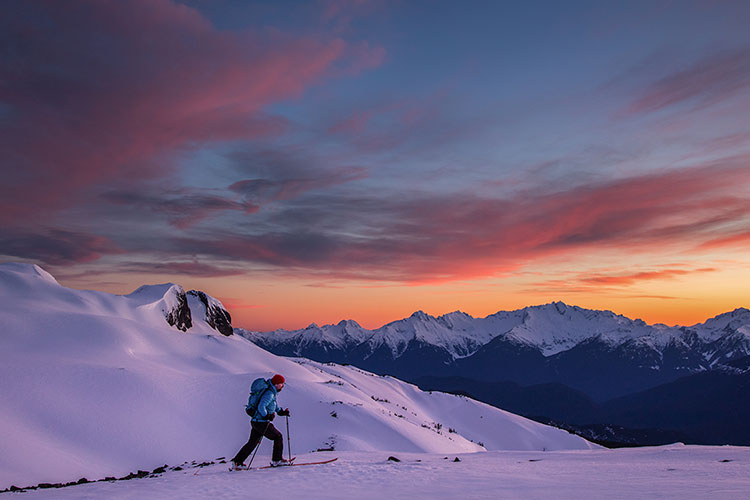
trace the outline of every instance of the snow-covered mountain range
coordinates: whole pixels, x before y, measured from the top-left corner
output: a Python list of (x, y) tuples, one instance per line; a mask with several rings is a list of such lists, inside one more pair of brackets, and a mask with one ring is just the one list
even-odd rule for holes
[[(275, 356), (238, 335), (226, 335), (231, 318), (219, 301), (201, 292), (186, 292), (175, 284), (145, 286), (126, 296), (65, 288), (40, 267), (22, 264), (0, 264), (0, 417), (0, 490), (10, 486), (124, 475), (131, 471), (191, 460), (207, 460), (232, 456), (247, 439), (248, 424), (244, 409), (250, 382), (257, 377), (283, 373), (288, 384), (279, 396), (280, 405), (291, 407), (290, 428), (294, 453), (308, 453), (320, 449), (359, 451), (376, 450), (453, 453), (503, 449), (528, 450), (590, 449), (593, 445), (581, 438), (464, 397), (422, 391), (413, 385), (351, 367)], [(268, 442), (260, 449), (258, 460), (269, 460)]]
[(408, 318), (391, 323), (375, 330), (364, 329), (354, 321), (343, 321), (337, 325), (313, 326), (294, 331), (253, 332), (235, 328), (236, 333), (277, 354), (353, 364), (380, 373), (388, 373), (412, 379), (427, 376), (461, 375), (489, 380), (512, 380), (522, 383), (561, 382), (598, 398), (613, 397), (667, 382), (688, 374), (713, 369), (726, 369), (750, 354), (750, 309), (740, 308), (688, 327), (647, 324), (609, 311), (596, 311), (557, 302), (513, 311), (502, 311), (483, 318), (474, 318), (460, 311), (436, 317), (418, 311)]

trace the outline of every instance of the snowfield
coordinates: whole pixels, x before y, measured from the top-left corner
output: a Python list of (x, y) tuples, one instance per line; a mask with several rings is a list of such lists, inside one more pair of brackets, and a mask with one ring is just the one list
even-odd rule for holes
[[(439, 393), (425, 393), (413, 385), (353, 368), (275, 356), (238, 336), (224, 337), (193, 312), (193, 326), (184, 333), (168, 324), (165, 317), (177, 306), (182, 287), (170, 284), (140, 288), (136, 293), (122, 296), (63, 288), (53, 277), (35, 265), (2, 264), (0, 274), (0, 488), (121, 476), (140, 469), (152, 470), (160, 466), (232, 456), (247, 439), (249, 426), (244, 410), (250, 383), (257, 377), (283, 373), (288, 384), (279, 397), (280, 405), (291, 408), (290, 428), (293, 451), (299, 455), (333, 447), (337, 452), (442, 453), (454, 454), (487, 450), (576, 450), (598, 448), (579, 437), (463, 397)], [(255, 460), (268, 462), (271, 452), (262, 449)], [(285, 433), (285, 420), (277, 418), (278, 427)]]
[[(579, 500), (592, 499), (630, 500), (634, 499), (721, 500), (746, 499), (750, 490), (750, 448), (734, 447), (705, 447), (673, 445), (666, 447), (608, 450), (530, 452), (526, 451), (498, 451), (453, 455), (414, 453), (397, 453), (398, 463), (388, 460), (388, 454), (381, 452), (341, 452), (336, 463), (317, 466), (230, 472), (222, 465), (165, 473), (159, 477), (79, 485), (61, 489), (32, 491), (21, 494), (22, 498), (89, 499), (177, 499), (208, 498), (235, 499), (258, 498), (296, 498), (336, 500), (397, 498), (418, 499), (454, 498), (479, 499)], [(330, 452), (299, 456), (299, 460), (332, 456)]]

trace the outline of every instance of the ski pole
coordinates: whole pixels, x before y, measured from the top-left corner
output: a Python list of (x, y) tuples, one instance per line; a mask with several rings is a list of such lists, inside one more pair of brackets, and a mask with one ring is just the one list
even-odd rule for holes
[(256, 455), (261, 443), (264, 436), (270, 423), (270, 419), (266, 425), (262, 434), (261, 435), (257, 445), (256, 446), (252, 456), (248, 465), (248, 469), (251, 466), (255, 456)]
[(287, 438), (288, 453), (290, 464), (292, 459), (291, 450), (291, 446), (289, 430), (289, 417), (287, 414), (286, 418)]

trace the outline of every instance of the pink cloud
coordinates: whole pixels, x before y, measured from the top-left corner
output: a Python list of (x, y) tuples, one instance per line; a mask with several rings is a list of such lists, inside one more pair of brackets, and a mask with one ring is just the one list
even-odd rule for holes
[(11, 230), (6, 228), (0, 234), (0, 254), (17, 256), (51, 265), (65, 265), (73, 263), (84, 263), (96, 261), (105, 255), (116, 255), (126, 253), (123, 249), (105, 236), (83, 232), (58, 229)]
[(598, 286), (602, 285), (607, 286), (629, 286), (644, 281), (663, 280), (696, 273), (704, 273), (717, 271), (715, 268), (704, 268), (700, 269), (667, 269), (651, 271), (643, 271), (634, 273), (610, 275), (594, 275), (580, 276), (575, 280), (580, 283)]
[[(737, 186), (750, 184), (749, 157), (736, 157), (692, 167), (571, 188), (556, 192), (528, 191), (507, 199), (481, 198), (470, 192), (428, 197), (320, 198), (313, 209), (304, 204), (296, 211), (277, 213), (278, 231), (255, 235), (217, 234), (210, 240), (180, 239), (179, 246), (192, 252), (233, 260), (259, 262), (298, 276), (308, 274), (319, 277), (423, 284), (501, 275), (552, 256), (579, 257), (602, 249), (628, 256), (635, 253), (660, 255), (667, 249), (674, 251), (689, 250), (709, 238), (714, 238), (750, 218), (750, 201), (733, 195)], [(613, 273), (577, 279), (577, 286), (625, 285), (647, 280), (674, 278), (685, 272), (709, 272), (672, 267), (635, 273)]]
[(371, 110), (363, 111), (357, 110), (349, 116), (338, 122), (329, 128), (329, 133), (334, 134), (360, 134), (365, 131), (369, 121), (374, 116), (375, 112)]
[[(642, 176), (589, 186), (582, 186), (558, 193), (524, 193), (513, 199), (501, 200), (473, 198), (468, 194), (451, 199), (423, 200), (408, 206), (392, 229), (382, 232), (387, 235), (400, 235), (375, 245), (356, 248), (346, 256), (359, 263), (379, 262), (395, 279), (418, 282), (426, 282), (487, 276), (509, 271), (551, 255), (573, 255), (604, 248), (624, 252), (661, 252), (665, 247), (680, 248), (721, 231), (727, 222), (746, 221), (750, 216), (750, 201), (730, 195), (736, 186), (750, 184), (750, 171), (747, 167), (748, 158), (742, 157), (701, 166)], [(642, 274), (639, 279), (655, 278), (656, 274)], [(622, 281), (639, 277), (609, 278)]]
[(90, 185), (113, 180), (162, 177), (174, 167), (169, 155), (176, 150), (190, 148), (207, 141), (243, 140), (282, 133), (284, 121), (264, 115), (263, 109), (272, 102), (301, 95), (307, 87), (334, 72), (355, 71), (378, 64), (379, 48), (347, 43), (343, 39), (321, 36), (293, 37), (277, 31), (249, 32), (218, 31), (194, 8), (168, 1), (137, 0), (127, 3), (103, 0), (72, 5), (52, 1), (20, 4), (16, 12), (8, 12), (0, 26), (0, 42), (8, 50), (0, 62), (0, 99), (8, 106), (10, 117), (0, 140), (0, 151), (9, 173), (0, 189), (0, 219), (25, 220), (48, 216), (51, 210), (67, 206), (76, 195)]
[(710, 250), (722, 248), (740, 248), (747, 249), (750, 245), (750, 232), (747, 231), (728, 235), (708, 240), (697, 247), (697, 250)]

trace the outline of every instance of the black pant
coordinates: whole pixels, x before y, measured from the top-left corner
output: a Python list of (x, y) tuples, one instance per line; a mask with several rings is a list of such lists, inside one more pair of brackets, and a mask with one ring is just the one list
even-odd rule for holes
[(272, 461), (278, 461), (282, 459), (283, 453), (283, 437), (281, 432), (276, 429), (272, 423), (268, 422), (261, 422), (251, 421), (251, 432), (248, 442), (243, 446), (232, 460), (234, 463), (243, 463), (255, 448), (263, 435), (274, 442)]

